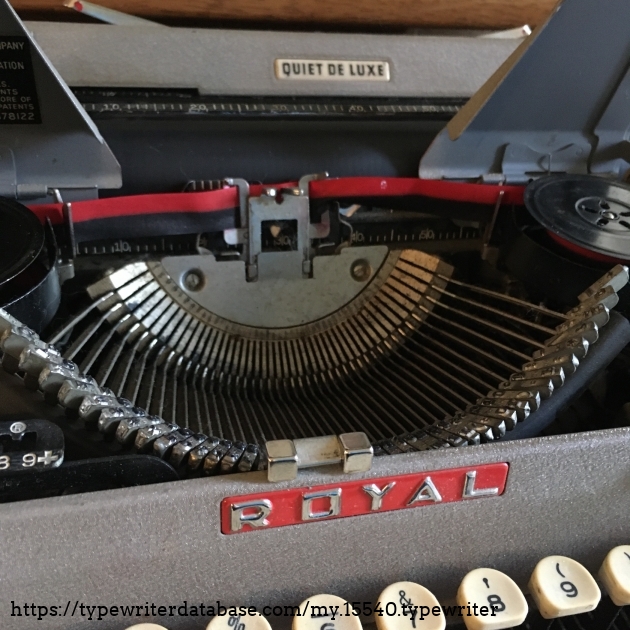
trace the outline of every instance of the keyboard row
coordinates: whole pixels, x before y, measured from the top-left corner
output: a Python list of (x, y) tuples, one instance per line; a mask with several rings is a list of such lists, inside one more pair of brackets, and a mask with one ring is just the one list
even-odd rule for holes
[[(435, 596), (426, 587), (412, 582), (398, 582), (386, 587), (371, 610), (359, 609), (337, 596), (326, 594), (315, 595), (302, 602), (294, 613), (292, 630), (363, 630), (359, 615), (373, 616), (378, 630), (444, 630), (447, 617), (455, 617), (463, 621), (468, 630), (498, 630), (515, 627), (524, 623), (529, 611), (525, 595), (509, 576), (495, 569), (479, 568), (468, 573), (459, 586), (456, 605), (441, 606)], [(528, 584), (529, 593), (543, 619), (552, 619), (594, 611), (600, 602), (601, 592), (598, 583), (585, 567), (573, 559), (562, 556), (550, 556), (543, 559), (536, 565)], [(614, 548), (608, 553), (598, 573), (599, 581), (616, 607), (630, 605), (630, 544)], [(272, 630), (265, 617), (258, 613), (247, 617), (215, 616), (205, 630)], [(150, 623), (132, 625), (126, 630), (167, 630), (162, 626)]]

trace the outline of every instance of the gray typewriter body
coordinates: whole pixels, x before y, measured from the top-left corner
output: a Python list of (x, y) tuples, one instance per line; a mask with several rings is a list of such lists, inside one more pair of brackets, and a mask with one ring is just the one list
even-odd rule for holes
[[(368, 472), (344, 474), (337, 465), (300, 472), (296, 480), (269, 483), (264, 472), (228, 475), (6, 504), (0, 511), (0, 562), (6, 573), (0, 584), (0, 614), (7, 629), (96, 627), (114, 630), (125, 626), (125, 620), (109, 618), (91, 626), (84, 620), (60, 617), (45, 619), (11, 616), (11, 601), (65, 606), (79, 600), (90, 605), (202, 602), (241, 606), (296, 605), (315, 593), (333, 593), (350, 602), (375, 602), (387, 584), (407, 579), (424, 585), (443, 603), (453, 602), (459, 582), (470, 569), (489, 566), (509, 574), (525, 592), (528, 579), (539, 559), (554, 554), (575, 558), (594, 574), (609, 550), (630, 540), (630, 428), (613, 429), (377, 457)], [(470, 97), (515, 49), (515, 41), (449, 36), (386, 36), (204, 31), (29, 23), (29, 28), (65, 81), (73, 87), (158, 88), (198, 89), (201, 94), (226, 95), (372, 97)], [(498, 496), (480, 497), (267, 529), (246, 527), (236, 534), (226, 534), (220, 504), (227, 498), (325, 486), (330, 489), (358, 479), (367, 485), (387, 477), (503, 463), (509, 466), (504, 492)], [(390, 82), (341, 83), (280, 80), (272, 73), (275, 58), (320, 59), (378, 59), (390, 63)], [(150, 620), (181, 630), (205, 627), (206, 620), (184, 616)], [(0, 372), (5, 399), (23, 395), (23, 386)], [(291, 618), (271, 618), (273, 628), (289, 627)], [(33, 396), (30, 408), (44, 412), (44, 403)]]
[[(64, 497), (3, 507), (2, 530), (20, 542), (3, 550), (2, 564), (11, 567), (12, 578), (4, 587), (3, 615), (12, 628), (38, 628), (37, 619), (10, 618), (10, 600), (38, 601), (65, 606), (69, 598), (104, 605), (153, 601), (180, 606), (182, 601), (241, 606), (298, 605), (315, 592), (332, 592), (351, 602), (376, 602), (379, 594), (391, 582), (406, 580), (426, 585), (441, 602), (453, 602), (459, 581), (472, 567), (491, 567), (507, 573), (524, 589), (537, 561), (550, 554), (573, 557), (595, 574), (609, 549), (627, 542), (630, 501), (628, 497), (630, 430), (620, 429), (575, 435), (528, 439), (501, 444), (376, 459), (371, 472), (360, 476), (367, 481), (380, 477), (509, 461), (510, 471), (503, 496), (436, 505), (232, 535), (221, 534), (220, 503), (225, 497), (347, 482), (349, 477), (331, 469), (301, 474), (298, 480), (271, 486), (262, 472), (239, 475)], [(203, 618), (163, 618), (165, 627), (185, 629), (203, 627)], [(273, 627), (289, 627), (291, 618), (270, 617)], [(48, 627), (68, 628), (68, 619), (47, 620)], [(98, 623), (115, 630), (125, 624), (112, 619)]]

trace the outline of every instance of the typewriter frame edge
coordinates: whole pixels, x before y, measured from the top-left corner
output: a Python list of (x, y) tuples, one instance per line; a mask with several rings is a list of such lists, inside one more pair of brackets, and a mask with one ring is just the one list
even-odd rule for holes
[[(532, 439), (474, 447), (377, 458), (371, 472), (351, 477), (326, 468), (300, 474), (298, 480), (272, 485), (264, 480), (264, 473), (242, 474), (8, 504), (0, 515), (0, 528), (6, 542), (0, 552), (1, 565), (12, 568), (12, 583), (0, 589), (7, 630), (40, 627), (36, 618), (10, 617), (10, 599), (52, 605), (78, 597), (87, 604), (116, 605), (150, 602), (179, 605), (182, 601), (254, 606), (296, 604), (316, 592), (334, 592), (350, 601), (374, 601), (386, 583), (406, 579), (427, 585), (443, 603), (455, 597), (454, 587), (470, 569), (486, 565), (507, 572), (523, 589), (535, 564), (545, 555), (560, 554), (575, 558), (595, 572), (609, 549), (629, 540), (630, 468), (622, 460), (630, 445), (630, 427), (593, 432)], [(226, 536), (220, 532), (220, 502), (227, 496), (293, 487), (335, 483), (358, 477), (368, 480), (381, 476), (477, 465), (508, 461), (511, 467), (504, 495), (497, 497), (298, 525), (239, 536)], [(192, 619), (172, 617), (166, 620), (170, 629), (185, 629)], [(111, 618), (98, 624), (106, 630), (118, 628), (121, 620)], [(62, 628), (67, 620), (48, 617), (48, 628)], [(285, 628), (291, 619), (272, 618), (274, 627)], [(302, 578), (305, 565), (316, 579), (305, 584)], [(13, 535), (19, 537), (20, 544), (8, 544)], [(151, 594), (136, 602), (138, 592)], [(419, 536), (415, 527), (428, 526)], [(606, 514), (605, 525), (596, 515)]]

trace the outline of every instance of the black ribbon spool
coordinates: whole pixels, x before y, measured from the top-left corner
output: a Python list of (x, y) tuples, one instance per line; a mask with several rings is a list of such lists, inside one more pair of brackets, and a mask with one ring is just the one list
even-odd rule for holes
[(527, 186), (524, 197), (525, 205), (532, 216), (554, 236), (574, 247), (574, 251), (584, 250), (581, 255), (588, 256), (590, 251), (602, 261), (605, 256), (614, 261), (630, 261), (630, 186), (591, 175), (564, 174), (547, 176), (533, 181)]
[(48, 225), (44, 227), (38, 219), (28, 208), (11, 199), (0, 198), (0, 306), (35, 331), (40, 332), (50, 321), (58, 308), (60, 299), (60, 289), (58, 276), (55, 267), (57, 248), (52, 228)]

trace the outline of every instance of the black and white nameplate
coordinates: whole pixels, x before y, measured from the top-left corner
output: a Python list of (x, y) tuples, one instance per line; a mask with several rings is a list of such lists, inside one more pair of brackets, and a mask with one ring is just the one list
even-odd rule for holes
[(363, 60), (303, 59), (280, 59), (274, 61), (275, 78), (282, 80), (339, 81), (362, 81), (385, 82), (390, 81), (390, 65), (388, 61), (380, 60), (367, 61)]
[(0, 124), (41, 124), (41, 118), (30, 52), (30, 44), (28, 38), (23, 36), (0, 36)]

